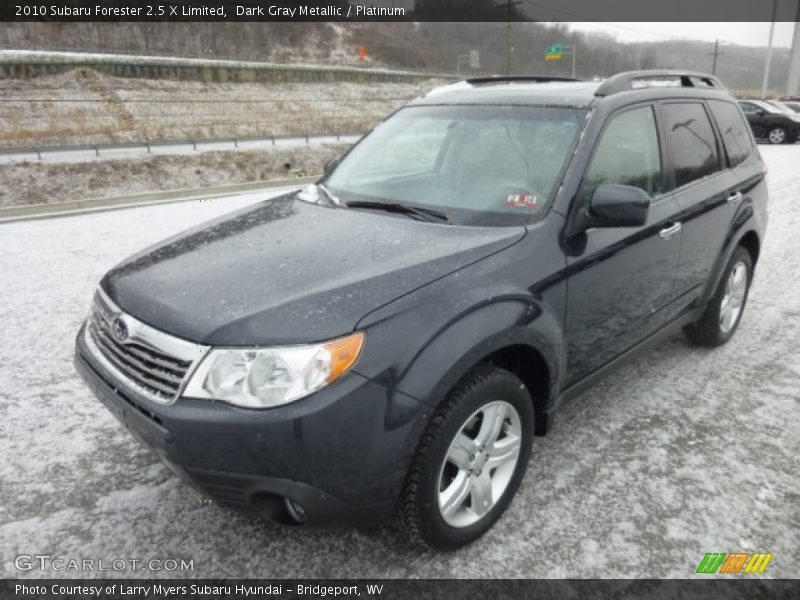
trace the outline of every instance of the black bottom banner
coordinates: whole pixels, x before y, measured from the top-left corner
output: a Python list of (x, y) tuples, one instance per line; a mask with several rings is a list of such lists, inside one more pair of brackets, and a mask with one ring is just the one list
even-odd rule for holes
[(162, 579), (124, 580), (120, 579), (0, 580), (0, 595), (1, 600), (157, 600), (168, 599), (249, 600), (287, 598), (337, 598), (436, 599), (441, 598), (470, 600), (515, 598), (548, 599), (596, 599), (604, 598), (627, 599), (717, 599), (800, 598), (800, 580), (722, 579), (698, 579), (679, 580), (384, 580), (194, 580)]

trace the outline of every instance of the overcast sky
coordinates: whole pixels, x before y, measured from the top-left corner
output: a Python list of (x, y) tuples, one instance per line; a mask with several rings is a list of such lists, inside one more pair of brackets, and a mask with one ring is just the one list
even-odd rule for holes
[[(571, 22), (566, 24), (576, 29), (586, 31), (599, 31), (612, 35), (622, 41), (657, 41), (669, 39), (694, 39), (712, 42), (717, 38), (725, 42), (751, 46), (766, 46), (769, 38), (770, 23), (758, 22), (754, 23), (732, 22), (711, 23), (705, 22), (680, 22), (676, 23), (662, 22), (627, 22), (621, 23)], [(775, 29), (774, 46), (790, 47), (795, 24), (790, 22), (776, 23)]]

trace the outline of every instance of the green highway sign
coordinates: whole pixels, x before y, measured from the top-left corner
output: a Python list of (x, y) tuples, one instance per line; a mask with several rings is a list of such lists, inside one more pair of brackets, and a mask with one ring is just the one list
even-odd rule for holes
[(548, 46), (545, 50), (545, 60), (560, 60), (563, 56), (563, 48), (562, 44), (555, 44)]

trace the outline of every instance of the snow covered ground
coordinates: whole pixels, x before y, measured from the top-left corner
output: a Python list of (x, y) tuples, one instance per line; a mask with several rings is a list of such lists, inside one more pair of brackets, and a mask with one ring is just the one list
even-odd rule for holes
[[(537, 438), (527, 477), (509, 511), (481, 541), (457, 552), (438, 556), (410, 546), (388, 525), (372, 531), (300, 531), (249, 520), (215, 506), (201, 504), (194, 493), (133, 440), (82, 384), (72, 366), (73, 337), (86, 313), (96, 281), (116, 262), (147, 244), (229, 210), (263, 198), (263, 193), (219, 200), (158, 206), (0, 226), (0, 450), (0, 577), (49, 575), (40, 571), (18, 572), (13, 563), (15, 555), (45, 553), (65, 558), (176, 558), (194, 561), (193, 577), (691, 577), (705, 552), (761, 551), (775, 553), (764, 577), (795, 577), (800, 559), (800, 295), (800, 147), (761, 147), (770, 169), (771, 220), (744, 319), (732, 343), (714, 351), (693, 348), (680, 335), (659, 346), (568, 406), (547, 438)], [(138, 572), (126, 575), (153, 576), (169, 573)]]

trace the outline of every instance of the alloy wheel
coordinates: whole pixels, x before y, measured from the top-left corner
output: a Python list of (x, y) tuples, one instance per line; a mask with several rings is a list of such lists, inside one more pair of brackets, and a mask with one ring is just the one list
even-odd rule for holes
[(727, 280), (720, 308), (720, 328), (723, 333), (728, 333), (734, 326), (742, 310), (745, 298), (747, 287), (747, 265), (743, 262), (739, 261), (733, 267)]
[(786, 139), (786, 133), (783, 129), (779, 128), (775, 128), (770, 131), (768, 137), (770, 143), (775, 144), (782, 144)]
[(483, 518), (499, 501), (512, 478), (518, 462), (522, 440), (521, 419), (516, 409), (506, 401), (491, 401), (476, 411), (463, 423), (450, 445), (440, 471), (438, 487), (438, 505), (441, 516), (448, 525), (458, 528), (468, 527)]

